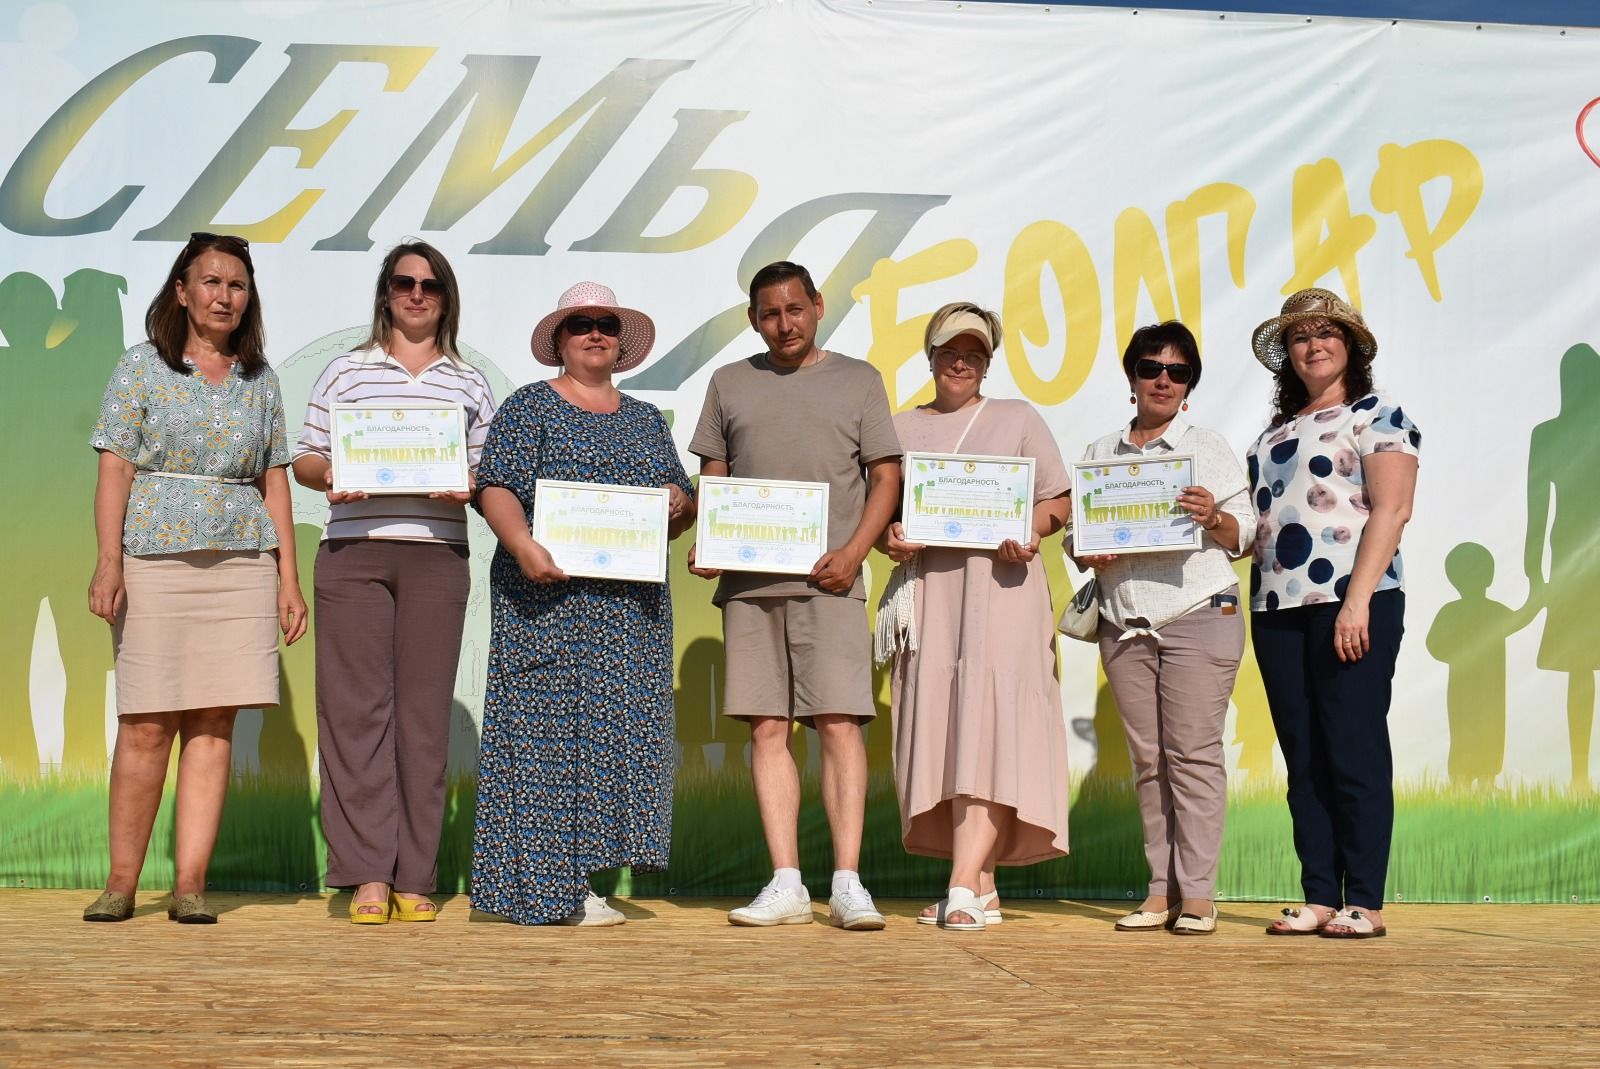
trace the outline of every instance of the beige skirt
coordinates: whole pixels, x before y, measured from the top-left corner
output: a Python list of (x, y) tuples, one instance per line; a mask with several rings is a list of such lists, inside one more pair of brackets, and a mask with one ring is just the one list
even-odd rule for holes
[(161, 556), (123, 558), (126, 605), (113, 630), (118, 715), (225, 707), (230, 708), (276, 705), (279, 701), (276, 557), (270, 552), (199, 551)]

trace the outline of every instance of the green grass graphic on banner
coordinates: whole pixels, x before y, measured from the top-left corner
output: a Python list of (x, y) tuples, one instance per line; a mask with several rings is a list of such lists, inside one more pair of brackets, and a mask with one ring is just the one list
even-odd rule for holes
[[(1492, 793), (1467, 792), (1440, 785), (1401, 788), (1390, 887), (1394, 898), (1405, 901), (1600, 902), (1600, 796), (1573, 796), (1545, 788)], [(644, 895), (748, 896), (769, 877), (749, 775), (742, 769), (681, 776), (675, 803), (671, 869), (664, 873), (619, 874), (600, 891)], [(106, 871), (105, 779), (57, 777), (32, 783), (0, 782), (0, 823), (9, 830), (0, 845), (0, 887), (100, 887)], [(233, 783), (211, 872), (214, 888), (319, 893), (324, 850), (309, 786), (245, 775)], [(1142, 898), (1146, 880), (1136, 802), (1129, 782), (1089, 778), (1073, 789), (1073, 855), (1026, 868), (1000, 870), (1004, 898)], [(1220, 865), (1219, 898), (1296, 901), (1300, 898), (1287, 811), (1278, 785), (1238, 790), (1229, 797), (1227, 830)], [(938, 898), (947, 874), (946, 862), (903, 854), (892, 780), (879, 774), (870, 787), (861, 870), (876, 894), (885, 897)], [(473, 779), (452, 780), (440, 859), (440, 890), (466, 891), (470, 873)], [(833, 866), (816, 777), (806, 776), (801, 820), (802, 867), (819, 890)], [(157, 820), (141, 887), (155, 893), (170, 889), (173, 824), (169, 792)]]

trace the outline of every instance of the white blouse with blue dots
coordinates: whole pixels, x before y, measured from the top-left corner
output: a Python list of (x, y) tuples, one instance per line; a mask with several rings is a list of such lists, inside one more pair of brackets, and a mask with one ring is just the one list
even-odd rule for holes
[[(1342, 600), (1349, 581), (1363, 529), (1370, 510), (1361, 460), (1372, 453), (1392, 451), (1419, 456), (1421, 434), (1399, 405), (1383, 395), (1370, 394), (1352, 403), (1306, 413), (1280, 426), (1268, 428), (1247, 451), (1247, 466), (1258, 515), (1251, 580), (1252, 610), (1267, 611)], [(1402, 561), (1398, 550), (1375, 589), (1403, 589)]]

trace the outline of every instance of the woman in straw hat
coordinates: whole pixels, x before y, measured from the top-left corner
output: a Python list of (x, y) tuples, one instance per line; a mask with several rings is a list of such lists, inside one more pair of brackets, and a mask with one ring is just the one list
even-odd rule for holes
[(625, 918), (590, 889), (591, 874), (623, 865), (646, 871), (665, 868), (670, 842), (674, 745), (671, 593), (668, 584), (568, 577), (529, 532), (537, 479), (667, 488), (670, 538), (694, 522), (692, 489), (663, 416), (656, 407), (620, 393), (611, 378), (645, 360), (655, 337), (654, 324), (644, 313), (619, 305), (611, 289), (588, 281), (570, 288), (532, 333), (532, 350), (537, 361), (562, 369), (557, 377), (520, 388), (501, 407), (490, 429), (478, 473), (479, 507), (500, 542), (491, 567), (492, 635), (485, 699), (473, 860), (473, 907), (524, 924), (613, 925)]
[(1386, 935), (1382, 911), (1393, 821), (1392, 759), (1387, 724), (1392, 678), (1403, 630), (1404, 596), (1399, 542), (1412, 508), (1421, 434), (1394, 400), (1373, 390), (1371, 366), (1378, 344), (1359, 313), (1329, 290), (1307, 289), (1287, 298), (1279, 315), (1257, 326), (1252, 338), (1255, 355), (1276, 376), (1275, 414), (1246, 456), (1259, 515), (1252, 571), (1252, 638), (1288, 775), (1288, 797), (1306, 904), (1270, 925), (1268, 934), (1365, 938)]
[(907, 540), (900, 522), (889, 524), (879, 545), (899, 566), (879, 613), (878, 658), (894, 658), (891, 674), (896, 786), (901, 808), (904, 847), (909, 853), (952, 859), (947, 895), (919, 915), (919, 923), (973, 932), (1002, 921), (995, 880), (996, 865), (1027, 865), (1068, 853), (1067, 747), (1057, 668), (1054, 620), (1040, 542), (1063, 526), (1069, 508), (1067, 471), (1047, 425), (1026, 401), (985, 398), (980, 389), (1003, 333), (996, 314), (960, 301), (936, 310), (924, 333), (935, 395), (929, 403), (895, 416), (895, 431), (906, 450), (1033, 458), (1035, 474), (1028, 541), (1004, 540), (996, 550), (928, 547)]

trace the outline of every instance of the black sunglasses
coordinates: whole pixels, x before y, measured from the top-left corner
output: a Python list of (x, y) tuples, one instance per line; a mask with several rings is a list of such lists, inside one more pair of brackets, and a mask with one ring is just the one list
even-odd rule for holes
[(568, 334), (575, 336), (585, 336), (597, 329), (603, 336), (616, 337), (621, 333), (621, 322), (618, 316), (609, 314), (596, 317), (585, 315), (573, 315), (564, 320), (562, 327)]
[(249, 240), (235, 235), (225, 235), (202, 231), (190, 233), (189, 244), (208, 242), (231, 243), (249, 249)]
[(419, 284), (424, 297), (440, 299), (444, 298), (447, 292), (447, 288), (444, 282), (436, 278), (427, 278), (417, 279), (410, 275), (394, 274), (388, 278), (387, 283), (390, 294), (396, 297), (411, 294)]
[(1140, 358), (1135, 365), (1135, 371), (1138, 377), (1145, 380), (1155, 380), (1165, 371), (1173, 384), (1180, 385), (1188, 384), (1193, 377), (1194, 368), (1186, 363), (1178, 362), (1167, 363), (1148, 358)]

